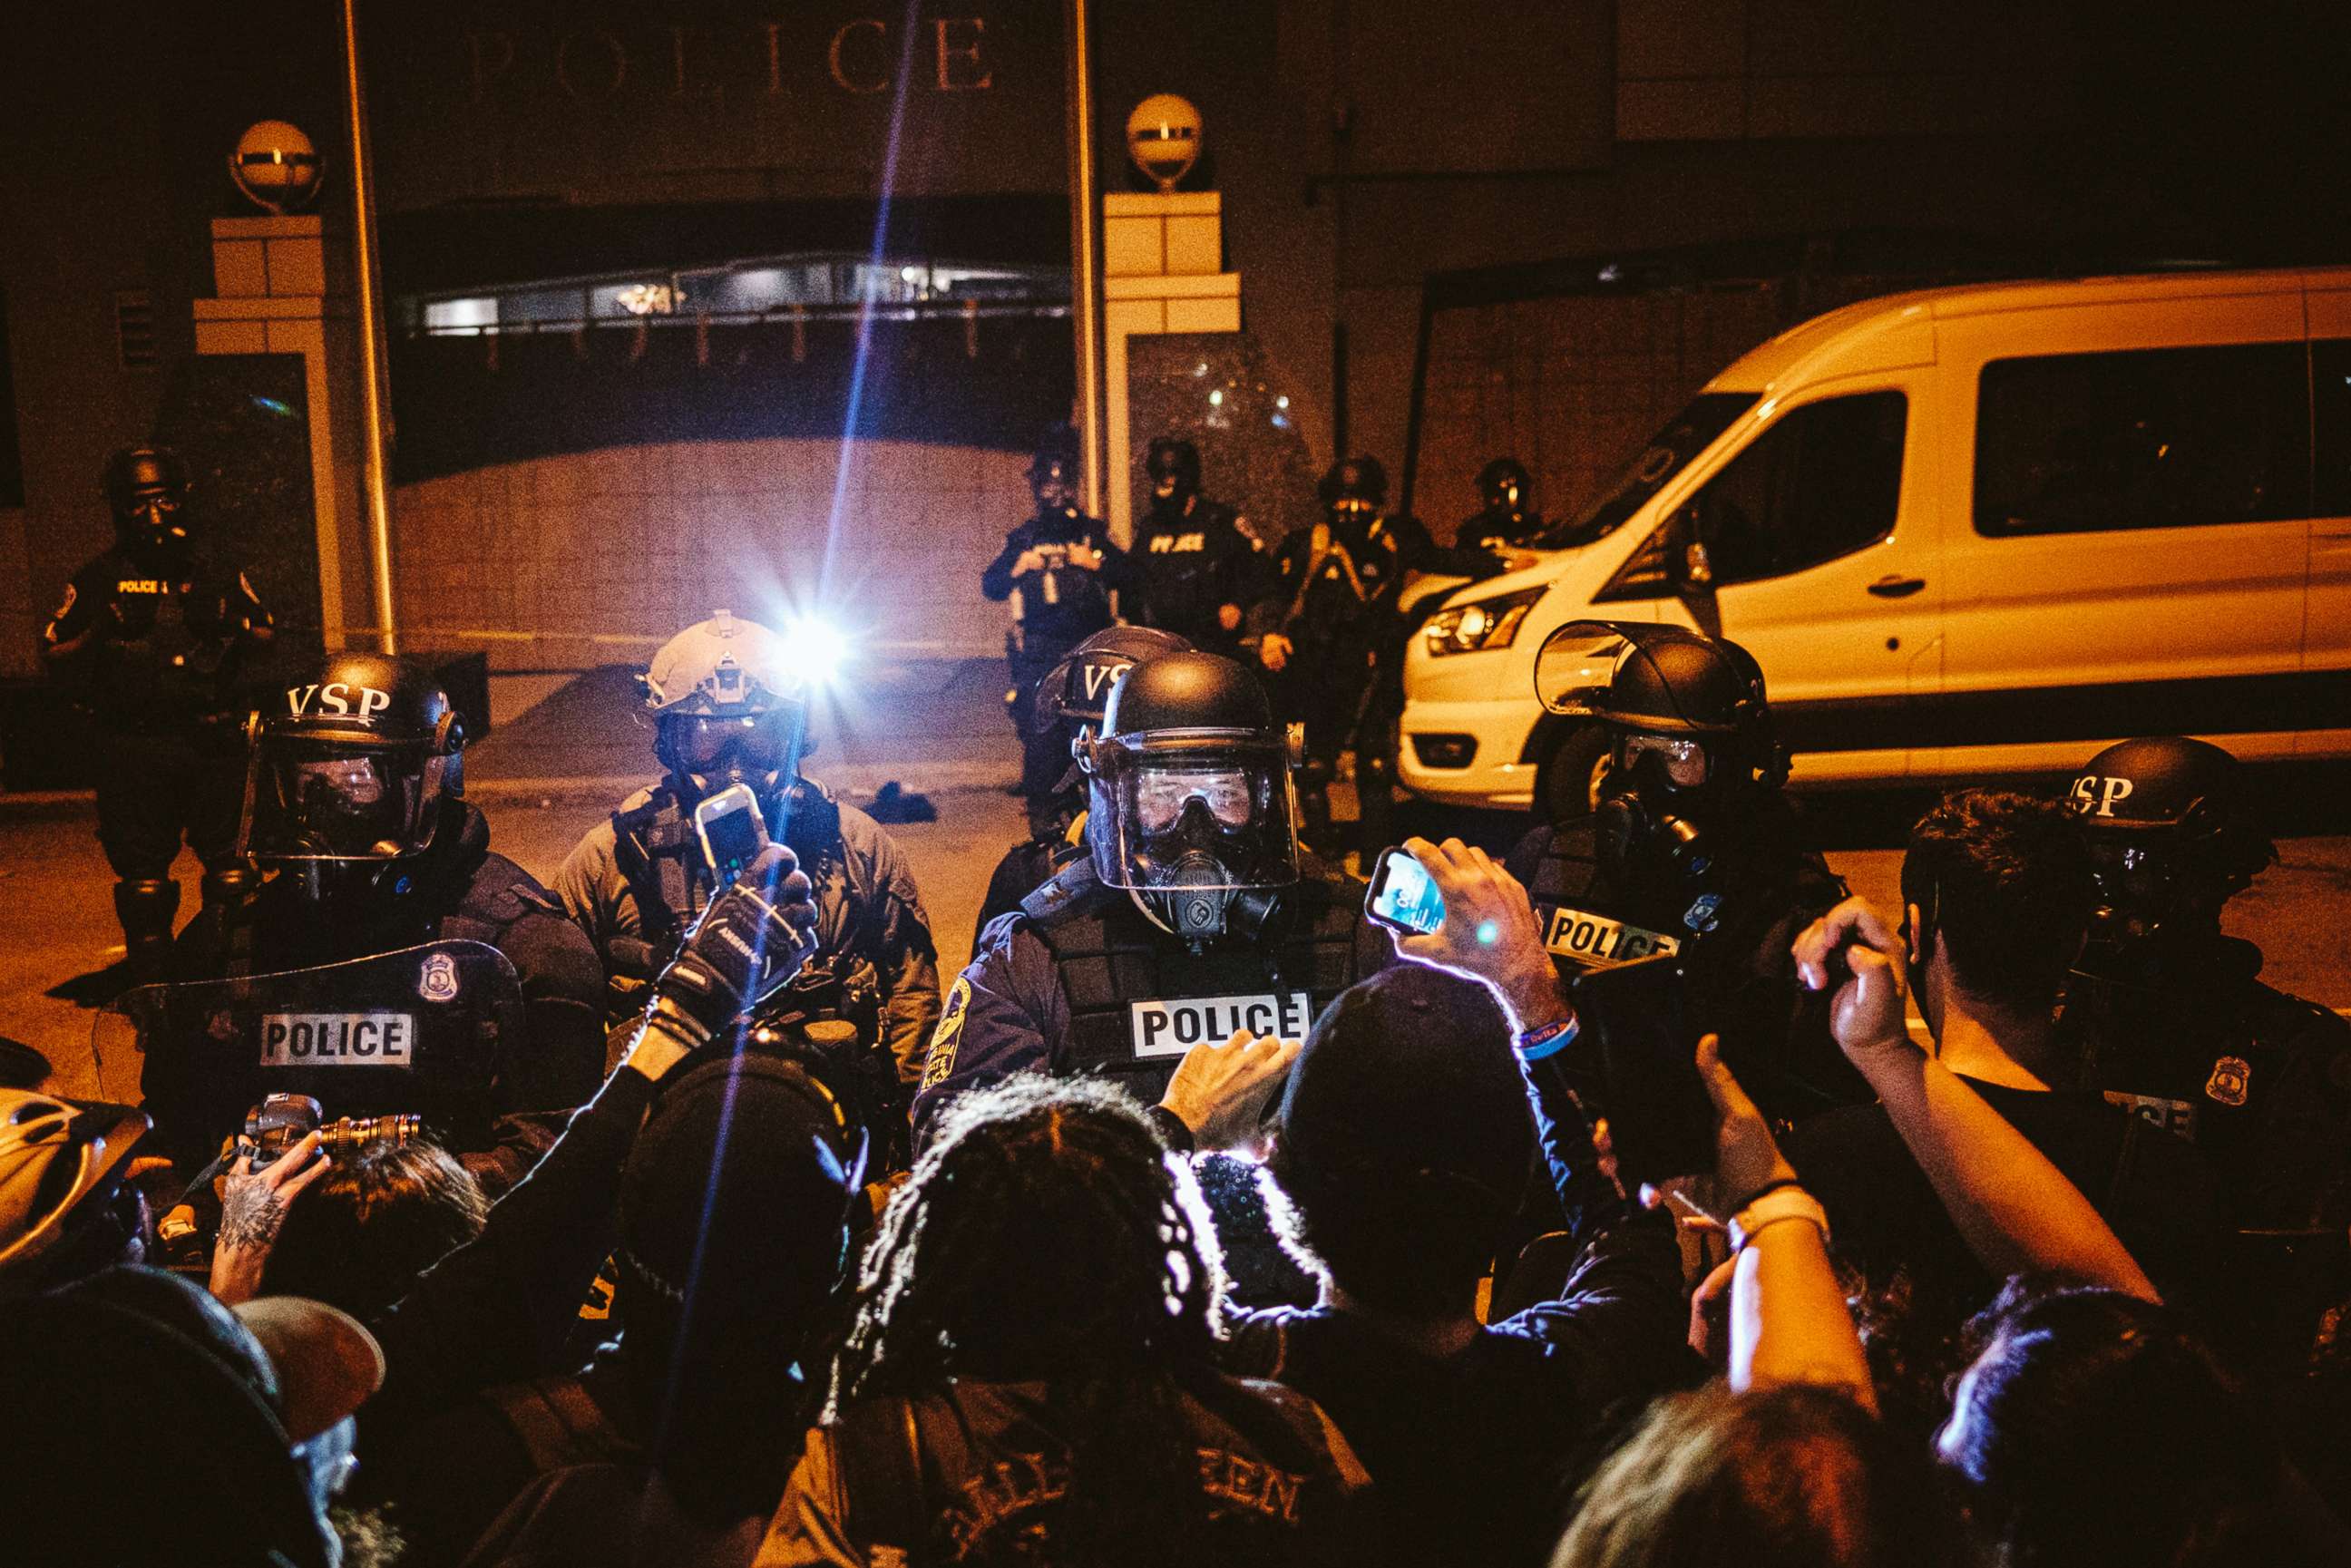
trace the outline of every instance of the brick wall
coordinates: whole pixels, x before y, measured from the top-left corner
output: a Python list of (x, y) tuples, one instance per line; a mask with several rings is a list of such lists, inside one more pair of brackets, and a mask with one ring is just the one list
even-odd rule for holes
[[(842, 450), (838, 442), (779, 439), (643, 444), (517, 461), (400, 486), (395, 493), (395, 573), (404, 645), (411, 649), (487, 650), (494, 669), (573, 668), (643, 659), (668, 634), (723, 606), (754, 618), (785, 601), (812, 602), (819, 590)], [(873, 440), (853, 446), (841, 492), (830, 611), (876, 649), (938, 658), (1000, 654), (1005, 610), (980, 598), (978, 574), (1031, 505), (1021, 453)]]

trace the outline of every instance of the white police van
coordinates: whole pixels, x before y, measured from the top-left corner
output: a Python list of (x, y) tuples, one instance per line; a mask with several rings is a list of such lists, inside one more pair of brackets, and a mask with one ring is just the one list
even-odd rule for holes
[(1458, 590), (1410, 643), (1397, 775), (1416, 794), (1454, 804), (1517, 807), (1587, 798), (1605, 765), (1604, 743), (1590, 725), (1543, 714), (1533, 695), (1532, 666), (1547, 634), (1571, 620), (1666, 621), (1731, 637), (1758, 656), (1799, 785), (2064, 770), (2116, 737), (2174, 732), (2211, 737), (2249, 761), (2351, 757), (2351, 268), (2149, 276), (1970, 287), (1882, 297), (1808, 320), (1748, 353), (1710, 382), (1563, 534), (1579, 541), (1520, 570)]

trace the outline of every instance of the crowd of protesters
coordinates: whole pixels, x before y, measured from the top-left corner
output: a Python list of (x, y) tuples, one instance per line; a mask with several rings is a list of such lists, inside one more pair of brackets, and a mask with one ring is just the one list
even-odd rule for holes
[[(1793, 932), (1782, 952), (1865, 1095), (1802, 1118), (1768, 1114), (1714, 1032), (1676, 1040), (1667, 1092), (1612, 1102), (1606, 1025), (1554, 961), (1528, 889), (1479, 848), (1409, 840), (1446, 913), (1289, 1039), (1245, 1030), (1190, 1046), (1155, 1104), (1102, 1076), (1017, 1071), (936, 1104), (905, 1167), (880, 1180), (875, 1128), (819, 1055), (748, 1046), (733, 1022), (792, 979), (819, 917), (814, 887), (781, 842), (701, 912), (595, 1092), (493, 1203), (466, 1165), (427, 1142), (321, 1153), (319, 1134), (230, 1164), (207, 1287), (164, 1269), (130, 1165), (143, 1117), (33, 1093), (15, 1097), (0, 1174), (0, 1371), (14, 1439), (0, 1464), (0, 1561), (30, 1564), (2294, 1564), (2350, 1562), (2351, 1380), (2339, 1297), (2294, 1340), (2246, 1304), (2221, 1218), (2227, 1192), (2199, 1149), (2077, 1085), (2082, 1042), (2059, 1023), (2097, 898), (2085, 826), (2067, 801), (1978, 789), (1948, 796), (1911, 830), (1897, 910), (1847, 897)], [(1699, 1117), (1689, 1168), (1651, 1169), (1674, 1091)], [(1241, 1211), (1270, 1223), (1291, 1289), (1269, 1275)]]

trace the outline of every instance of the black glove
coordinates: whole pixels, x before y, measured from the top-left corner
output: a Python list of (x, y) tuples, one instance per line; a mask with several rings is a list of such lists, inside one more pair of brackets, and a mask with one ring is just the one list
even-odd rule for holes
[(715, 897), (687, 934), (684, 946), (654, 983), (654, 1007), (673, 1009), (699, 1025), (706, 1036), (715, 1035), (790, 981), (814, 949), (817, 915), (810, 879), (799, 871), (796, 855), (785, 845), (772, 844), (758, 855), (734, 884)]

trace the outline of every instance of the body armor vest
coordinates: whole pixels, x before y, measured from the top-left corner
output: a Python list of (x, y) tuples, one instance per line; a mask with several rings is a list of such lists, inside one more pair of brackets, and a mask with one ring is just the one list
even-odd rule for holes
[(1121, 890), (1102, 886), (1087, 861), (1068, 868), (1021, 904), (1030, 928), (1050, 952), (1069, 1012), (1068, 1038), (1046, 1042), (1053, 1071), (1113, 1073), (1147, 1102), (1157, 1100), (1185, 1051), (1203, 1039), (1226, 1040), (1236, 1028), (1301, 1039), (1322, 1008), (1366, 973), (1359, 958), (1364, 921), (1360, 905), (1338, 881), (1307, 878), (1282, 892), (1283, 908), (1268, 933), (1253, 940), (1228, 936), (1199, 952), (1149, 922)]

